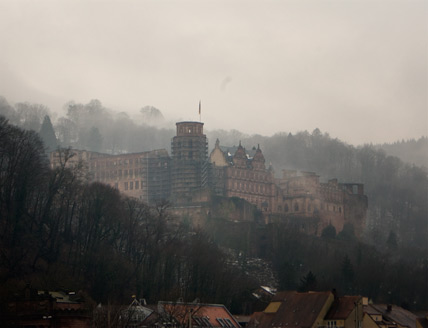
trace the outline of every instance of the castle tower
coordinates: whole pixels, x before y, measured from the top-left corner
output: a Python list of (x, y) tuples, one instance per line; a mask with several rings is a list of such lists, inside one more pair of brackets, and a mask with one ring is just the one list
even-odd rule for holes
[(174, 198), (180, 198), (188, 196), (193, 192), (201, 189), (207, 186), (208, 182), (208, 147), (206, 135), (203, 132), (203, 123), (187, 121), (176, 123), (177, 130), (176, 135), (172, 140), (171, 148), (173, 165), (171, 178), (172, 186), (171, 192)]

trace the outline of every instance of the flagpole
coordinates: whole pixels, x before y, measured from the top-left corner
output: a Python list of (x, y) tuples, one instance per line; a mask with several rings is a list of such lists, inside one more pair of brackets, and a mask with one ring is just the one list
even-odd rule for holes
[(199, 109), (200, 123), (201, 121), (201, 101), (199, 101)]

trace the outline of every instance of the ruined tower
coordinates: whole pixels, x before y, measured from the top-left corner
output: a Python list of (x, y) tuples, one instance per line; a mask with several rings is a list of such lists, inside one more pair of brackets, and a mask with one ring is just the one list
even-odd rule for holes
[(202, 189), (208, 185), (208, 147), (206, 135), (203, 132), (203, 123), (187, 121), (176, 123), (177, 130), (176, 135), (172, 140), (171, 148), (172, 156), (171, 189), (172, 197), (176, 199), (190, 196), (194, 192)]

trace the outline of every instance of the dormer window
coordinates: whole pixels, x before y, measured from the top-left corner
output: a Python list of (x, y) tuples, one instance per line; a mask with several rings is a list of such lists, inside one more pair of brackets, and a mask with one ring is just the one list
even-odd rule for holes
[(328, 328), (335, 328), (337, 327), (336, 322), (336, 320), (331, 320), (327, 322), (327, 324)]

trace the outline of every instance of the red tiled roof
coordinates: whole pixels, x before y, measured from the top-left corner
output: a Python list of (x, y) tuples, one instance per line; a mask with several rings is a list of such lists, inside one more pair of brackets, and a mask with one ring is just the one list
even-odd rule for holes
[(343, 297), (339, 297), (335, 299), (332, 305), (325, 318), (327, 320), (339, 320), (348, 318), (351, 313), (355, 307), (357, 302), (362, 298), (359, 296), (345, 296)]
[(194, 326), (202, 327), (206, 326), (217, 327), (228, 327), (231, 325), (236, 328), (240, 328), (239, 324), (226, 308), (224, 305), (212, 304), (181, 303), (158, 302), (167, 313), (174, 317), (178, 322), (183, 323), (188, 321), (190, 312), (192, 315), (192, 321)]
[(274, 328), (279, 327), (284, 328), (291, 327), (295, 328), (302, 327), (311, 327), (315, 321), (328, 299), (333, 294), (330, 292), (313, 292), (301, 293), (293, 291), (289, 291), (285, 292), (279, 292), (273, 297), (272, 302), (281, 302), (281, 304), (276, 312), (277, 313), (267, 313), (263, 312), (260, 316), (253, 318), (259, 322), (258, 328)]

